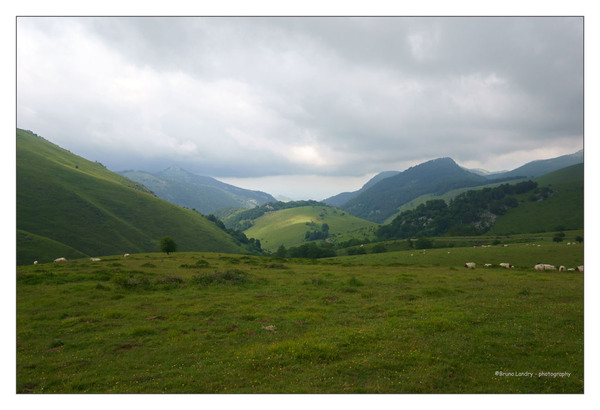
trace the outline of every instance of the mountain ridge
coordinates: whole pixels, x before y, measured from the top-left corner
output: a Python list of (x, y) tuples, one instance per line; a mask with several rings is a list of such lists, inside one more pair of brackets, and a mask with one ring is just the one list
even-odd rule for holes
[(170, 167), (156, 173), (128, 170), (119, 172), (119, 174), (142, 184), (160, 198), (180, 206), (196, 210), (204, 214), (211, 214), (226, 208), (249, 208), (277, 200), (271, 195), (264, 192), (245, 189), (221, 182), (214, 178), (207, 176), (200, 176), (178, 167)]
[(449, 156), (428, 161), (410, 168), (398, 174), (384, 179), (378, 182), (341, 206), (340, 208), (355, 215), (374, 222), (380, 223), (395, 212), (398, 207), (414, 198), (429, 192), (441, 194), (455, 188), (478, 185), (489, 181), (484, 177), (470, 172), (460, 167)]
[[(384, 184), (370, 193), (391, 189), (394, 190), (393, 183), (389, 179), (397, 176), (422, 165), (441, 160), (448, 162), (449, 161), (470, 174), (486, 179), (488, 184), (516, 179), (520, 177), (526, 178), (538, 177), (568, 166), (583, 162), (583, 149), (573, 153), (554, 158), (532, 161), (510, 171), (496, 171), (492, 172), (481, 169), (469, 169), (458, 165), (450, 158), (446, 157), (424, 162), (401, 172), (397, 171), (386, 171), (378, 174), (357, 191), (341, 193), (323, 200), (323, 202), (338, 207), (356, 215), (380, 223), (386, 219), (376, 215), (369, 215), (365, 213), (364, 206), (359, 205), (355, 202), (374, 202), (364, 198), (369, 195), (368, 190), (382, 184)], [(398, 208), (414, 199), (413, 195), (409, 194), (401, 198), (390, 195), (383, 200), (390, 201)], [(471, 188), (474, 179), (469, 177), (464, 186), (455, 186), (455, 188)], [(438, 188), (428, 187), (433, 190), (422, 194), (444, 194)], [(382, 211), (375, 208), (370, 211), (376, 213)], [(483, 185), (483, 179), (479, 180)], [(388, 218), (394, 214), (390, 213)], [(461, 184), (456, 180), (457, 185)]]

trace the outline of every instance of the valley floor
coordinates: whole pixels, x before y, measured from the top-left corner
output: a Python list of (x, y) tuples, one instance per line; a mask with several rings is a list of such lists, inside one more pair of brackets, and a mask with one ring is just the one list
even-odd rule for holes
[[(534, 250), (525, 243), (508, 247), (444, 249), (396, 252), (319, 260), (281, 259), (210, 253), (138, 254), (129, 258), (107, 257), (97, 262), (81, 260), (64, 263), (17, 267), (17, 393), (583, 393), (583, 273), (532, 270), (536, 262), (575, 265), (583, 264), (583, 246), (547, 243)], [(477, 261), (477, 269), (464, 269), (466, 261)], [(499, 262), (512, 262), (516, 268), (498, 268)], [(487, 261), (496, 267), (481, 268)]]

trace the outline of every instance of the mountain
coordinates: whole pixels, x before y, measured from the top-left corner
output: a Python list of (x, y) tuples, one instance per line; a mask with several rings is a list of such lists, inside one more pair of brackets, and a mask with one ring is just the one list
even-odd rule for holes
[(158, 240), (167, 235), (174, 239), (180, 251), (207, 251), (245, 253), (245, 248), (231, 236), (197, 212), (180, 207), (155, 197), (142, 185), (108, 170), (100, 163), (92, 162), (71, 153), (28, 131), (17, 129), (16, 135), (17, 215), (17, 264), (29, 264), (36, 260), (47, 263), (59, 257), (76, 258), (95, 256), (158, 251)]
[(513, 170), (502, 174), (496, 174), (492, 176), (493, 178), (504, 177), (522, 176), (529, 178), (534, 178), (539, 177), (557, 170), (584, 162), (583, 150), (580, 150), (575, 153), (561, 156), (555, 158), (543, 160), (535, 160)]
[(487, 178), (468, 171), (460, 167), (450, 158), (440, 158), (417, 165), (395, 175), (381, 180), (365, 190), (344, 204), (340, 208), (356, 216), (375, 222), (380, 223), (393, 214), (397, 212), (398, 207), (411, 200), (427, 193), (433, 193), (439, 195), (456, 188), (480, 185), (489, 182)]
[(339, 207), (366, 190), (379, 182), (384, 179), (398, 174), (398, 171), (386, 171), (378, 174), (370, 180), (360, 189), (356, 191), (351, 192), (347, 192), (341, 193), (321, 201), (332, 206)]
[(244, 189), (221, 182), (213, 178), (205, 176), (199, 176), (177, 167), (172, 167), (154, 174), (142, 171), (123, 171), (118, 173), (144, 185), (160, 198), (170, 202), (190, 209), (194, 209), (204, 214), (212, 214), (223, 208), (250, 208), (270, 202), (274, 202), (277, 200), (269, 194), (263, 192)]
[(432, 199), (420, 204), (416, 208), (402, 212), (389, 224), (381, 226), (375, 233), (380, 239), (470, 235), (507, 235), (584, 229), (583, 206), (584, 180), (583, 164), (576, 164), (531, 180), (527, 180), (512, 184), (506, 183), (491, 187), (473, 189), (460, 193), (450, 202), (440, 199)]
[(499, 174), (503, 174), (509, 172), (507, 171), (495, 171), (493, 172), (478, 168), (472, 169), (463, 168), (470, 172), (487, 177), (492, 178), (497, 178)]

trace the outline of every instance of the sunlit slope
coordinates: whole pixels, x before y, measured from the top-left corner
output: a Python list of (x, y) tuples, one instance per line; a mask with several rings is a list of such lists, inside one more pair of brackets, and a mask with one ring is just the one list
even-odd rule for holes
[(534, 179), (540, 188), (547, 187), (553, 191), (553, 195), (542, 201), (531, 201), (526, 198), (515, 208), (511, 209), (504, 215), (498, 217), (488, 234), (532, 233), (553, 231), (560, 227), (564, 230), (583, 229), (584, 225), (584, 164), (577, 164)]
[(354, 216), (341, 210), (326, 206), (306, 206), (269, 212), (254, 221), (254, 225), (245, 231), (246, 235), (260, 240), (263, 248), (271, 251), (275, 250), (281, 245), (287, 247), (300, 245), (305, 242), (305, 233), (310, 230), (318, 230), (326, 223), (329, 227), (329, 240), (334, 240), (344, 237), (350, 238), (354, 236), (359, 237), (369, 233), (377, 225), (373, 223)]
[[(125, 253), (156, 251), (159, 238), (165, 235), (173, 236), (180, 250), (199, 251), (241, 252), (234, 240), (198, 213), (174, 205), (153, 196), (141, 185), (108, 170), (101, 165), (75, 155), (27, 131), (17, 130), (17, 229), (63, 244), (78, 253), (89, 256)], [(51, 241), (20, 241), (17, 251), (17, 264), (31, 263), (32, 258), (40, 254), (40, 262), (48, 260), (46, 247)], [(53, 257), (65, 256), (60, 254)]]

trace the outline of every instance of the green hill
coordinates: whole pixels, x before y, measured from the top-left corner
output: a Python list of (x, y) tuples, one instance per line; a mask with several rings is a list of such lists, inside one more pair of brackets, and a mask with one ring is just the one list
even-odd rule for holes
[(47, 262), (62, 256), (69, 258), (129, 253), (157, 251), (157, 243), (162, 236), (168, 235), (174, 238), (181, 251), (199, 251), (244, 252), (243, 248), (232, 238), (200, 214), (177, 206), (157, 198), (141, 185), (106, 169), (103, 165), (77, 156), (28, 131), (17, 129), (17, 264), (28, 264), (36, 260)]
[(536, 200), (531, 201), (529, 196), (523, 199), (519, 206), (510, 210), (504, 215), (498, 217), (488, 234), (493, 234), (531, 233), (555, 231), (557, 227), (561, 227), (565, 230), (583, 229), (584, 225), (584, 164), (577, 164), (551, 173), (535, 179), (540, 188), (548, 187), (552, 192), (551, 196), (542, 201)]
[(351, 215), (341, 210), (325, 205), (311, 205), (268, 212), (253, 221), (253, 226), (244, 232), (247, 236), (259, 239), (263, 248), (268, 250), (275, 251), (281, 245), (288, 247), (300, 245), (306, 241), (306, 232), (322, 232), (323, 224), (327, 224), (329, 236), (327, 240), (332, 242), (349, 239), (353, 237), (370, 237), (376, 224)]

